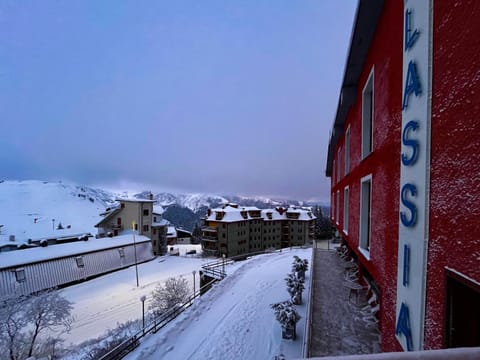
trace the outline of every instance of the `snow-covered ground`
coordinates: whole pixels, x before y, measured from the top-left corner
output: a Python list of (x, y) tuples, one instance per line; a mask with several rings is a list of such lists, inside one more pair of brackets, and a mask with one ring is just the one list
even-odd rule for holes
[(270, 304), (289, 299), (284, 279), (291, 270), (293, 254), (311, 260), (311, 249), (287, 249), (279, 253), (261, 255), (227, 267), (228, 276), (221, 282), (216, 284), (209, 292), (200, 298), (188, 309), (176, 319), (156, 334), (148, 335), (138, 349), (128, 356), (127, 359), (223, 359), (271, 359), (276, 355), (282, 354), (289, 358), (301, 358), (305, 325), (306, 303), (310, 273), (307, 274), (303, 305), (296, 307), (302, 318), (297, 325), (297, 341), (281, 340), (281, 329), (274, 317)]
[[(67, 343), (76, 344), (103, 334), (106, 330), (115, 328), (117, 324), (142, 317), (142, 309), (140, 296), (147, 295), (146, 306), (147, 309), (151, 293), (157, 284), (163, 283), (170, 277), (184, 276), (191, 286), (193, 293), (193, 270), (197, 271), (196, 280), (196, 286), (198, 290), (199, 282), (198, 271), (201, 266), (212, 259), (203, 259), (198, 257), (186, 256), (163, 256), (149, 262), (138, 265), (139, 287), (136, 287), (136, 275), (135, 266), (122, 270), (61, 290), (62, 296), (74, 303), (72, 314), (75, 319), (71, 332), (62, 336)], [(179, 248), (182, 255), (189, 249), (195, 249), (200, 253), (200, 245), (174, 245)]]
[[(113, 202), (113, 195), (100, 190), (95, 190), (90, 188), (57, 182), (45, 182), (33, 180), (27, 181), (0, 181), (0, 225), (4, 225), (0, 230), (0, 243), (8, 242), (9, 235), (14, 235), (17, 243), (25, 242), (30, 238), (35, 239), (54, 236), (56, 237), (89, 232), (96, 235), (97, 229), (93, 227), (101, 218), (100, 213)], [(57, 226), (61, 222), (64, 230), (57, 230)]]

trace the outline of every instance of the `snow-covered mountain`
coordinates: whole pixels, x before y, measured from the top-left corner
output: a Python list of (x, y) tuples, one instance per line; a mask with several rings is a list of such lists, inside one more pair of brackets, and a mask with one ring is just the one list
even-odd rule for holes
[[(216, 195), (202, 194), (198, 193), (184, 194), (175, 194), (164, 192), (154, 194), (154, 199), (163, 207), (167, 207), (175, 205), (192, 210), (194, 212), (203, 207), (219, 206), (219, 204), (227, 203), (230, 201), (226, 198), (221, 196)], [(149, 194), (148, 190), (134, 195), (135, 197), (140, 198), (148, 198)]]
[[(18, 242), (23, 242), (29, 239), (35, 239), (52, 236), (63, 236), (81, 233), (96, 233), (94, 226), (101, 218), (99, 214), (114, 203), (115, 195), (107, 191), (82, 186), (59, 182), (46, 182), (34, 180), (27, 181), (0, 181), (0, 226), (0, 240), (4, 240), (13, 234)], [(58, 229), (60, 222), (63, 229)]]
[[(159, 193), (154, 193), (154, 198), (158, 203), (164, 207), (167, 207), (175, 205), (183, 208), (187, 208), (195, 212), (206, 207), (216, 207), (222, 204), (229, 203), (236, 203), (242, 206), (256, 206), (260, 208), (265, 208), (283, 205), (307, 205), (307, 203), (294, 200), (275, 200), (267, 197), (259, 196), (247, 197), (249, 196), (238, 196), (206, 194), (197, 193), (175, 194), (164, 192)], [(146, 191), (132, 195), (138, 198), (147, 198), (151, 192)]]
[[(150, 191), (146, 191), (138, 193), (125, 191), (120, 193), (63, 182), (50, 182), (34, 180), (26, 181), (0, 181), (0, 241), (5, 241), (13, 234), (19, 242), (51, 236), (68, 235), (87, 232), (94, 234), (98, 231), (93, 227), (101, 218), (99, 214), (115, 203), (115, 199), (119, 197), (126, 197), (149, 198)], [(205, 216), (207, 208), (213, 208), (229, 202), (234, 202), (242, 206), (256, 206), (260, 208), (266, 208), (289, 204), (300, 205), (305, 205), (296, 201), (282, 201), (260, 196), (253, 197), (225, 196), (195, 193), (185, 194), (175, 194), (163, 192), (153, 194), (155, 199), (165, 210), (164, 217), (178, 227), (192, 230), (196, 223), (200, 226), (201, 218)], [(57, 229), (59, 222), (65, 228), (61, 230)]]

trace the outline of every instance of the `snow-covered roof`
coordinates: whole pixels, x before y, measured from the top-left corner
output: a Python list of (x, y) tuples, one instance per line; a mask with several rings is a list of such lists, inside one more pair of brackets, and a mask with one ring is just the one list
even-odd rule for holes
[(103, 215), (105, 216), (93, 226), (98, 227), (101, 226), (99, 225), (109, 220), (121, 211), (121, 208), (119, 207), (115, 208), (114, 208), (107, 212), (100, 214)]
[(165, 210), (164, 209), (161, 205), (153, 205), (153, 214), (160, 215), (162, 215), (163, 214)]
[(114, 200), (121, 202), (134, 202), (149, 203), (153, 203), (157, 201), (155, 200), (146, 199), (130, 198), (117, 198)]
[(237, 205), (228, 204), (220, 208), (211, 209), (209, 216), (207, 213), (206, 221), (234, 222), (255, 219), (249, 212), (256, 211), (261, 211), (261, 216), (265, 221), (274, 220), (283, 220), (290, 219), (294, 220), (307, 221), (315, 219), (315, 217), (310, 209), (301, 207), (293, 206), (286, 208), (279, 207), (272, 209), (259, 209), (256, 207), (241, 207)]
[(169, 221), (165, 219), (161, 219), (161, 220), (157, 222), (153, 222), (152, 225), (152, 227), (157, 227), (166, 226), (170, 224), (170, 222)]
[[(23, 265), (28, 263), (32, 263), (57, 258), (75, 255), (79, 255), (83, 253), (133, 244), (133, 238), (132, 234), (127, 234), (110, 238), (92, 239), (87, 241), (53, 245), (44, 247), (40, 247), (9, 252), (0, 253), (0, 269), (10, 267)], [(151, 240), (147, 237), (142, 235), (136, 235), (134, 240), (138, 243), (149, 241)]]
[(168, 226), (167, 235), (167, 237), (177, 237), (177, 232), (174, 226)]
[(246, 207), (242, 207), (235, 204), (229, 203), (231, 204), (226, 204), (221, 207), (212, 209), (210, 211), (210, 215), (207, 215), (206, 221), (213, 221), (232, 222), (243, 221), (247, 220), (252, 219), (248, 212), (251, 211), (262, 211), (258, 208), (253, 206)]

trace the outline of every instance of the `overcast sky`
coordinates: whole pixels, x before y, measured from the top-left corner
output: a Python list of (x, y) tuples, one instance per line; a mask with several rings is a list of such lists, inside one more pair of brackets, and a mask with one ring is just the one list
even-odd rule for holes
[(237, 195), (262, 195), (303, 200), (314, 199), (329, 201), (329, 182), (324, 175), (329, 134), (336, 110), (357, 0), (298, 0), (84, 1), (7, 1), (0, 2), (0, 177), (4, 179), (60, 180), (119, 189), (130, 188)]

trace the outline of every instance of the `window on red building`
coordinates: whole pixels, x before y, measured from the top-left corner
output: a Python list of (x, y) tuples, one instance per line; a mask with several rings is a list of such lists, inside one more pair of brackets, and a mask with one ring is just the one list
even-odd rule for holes
[(345, 134), (345, 153), (344, 157), (345, 161), (345, 167), (344, 171), (345, 175), (349, 173), (350, 167), (350, 127), (348, 127)]
[(348, 207), (349, 189), (347, 185), (344, 190), (344, 204), (343, 223), (343, 229), (344, 233), (348, 234)]
[(369, 155), (372, 151), (373, 147), (373, 135), (372, 137), (373, 129), (374, 100), (374, 75), (373, 68), (363, 90), (362, 99), (362, 159)]
[(336, 211), (335, 220), (338, 226), (339, 224), (339, 218), (340, 200), (340, 194), (338, 190), (337, 189), (336, 198), (336, 206), (335, 204)]
[(360, 209), (360, 248), (364, 251), (364, 255), (369, 256), (370, 249), (371, 211), (371, 195), (372, 181), (371, 174), (361, 179)]
[(341, 173), (341, 148), (339, 148), (337, 152), (337, 174), (338, 180), (340, 180), (342, 176)]

